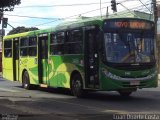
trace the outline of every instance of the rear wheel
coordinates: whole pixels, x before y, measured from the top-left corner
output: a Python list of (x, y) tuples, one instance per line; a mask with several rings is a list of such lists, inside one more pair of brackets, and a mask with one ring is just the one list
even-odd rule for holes
[(81, 97), (83, 97), (84, 93), (83, 89), (83, 85), (81, 76), (78, 74), (77, 74), (73, 75), (73, 77), (71, 79), (71, 90), (74, 96)]
[(22, 87), (26, 89), (31, 89), (31, 87), (28, 73), (26, 70), (23, 75), (22, 82)]

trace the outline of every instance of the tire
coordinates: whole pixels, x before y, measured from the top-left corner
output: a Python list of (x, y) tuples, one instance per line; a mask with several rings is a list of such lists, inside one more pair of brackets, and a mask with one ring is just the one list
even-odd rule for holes
[(71, 79), (71, 90), (74, 96), (78, 97), (79, 98), (84, 96), (83, 85), (81, 76), (78, 74), (77, 74), (73, 75), (73, 77)]
[(30, 88), (31, 90), (31, 87), (28, 73), (26, 70), (23, 75), (22, 82), (22, 87), (29, 90)]
[(126, 92), (122, 91), (119, 91), (119, 94), (123, 97), (128, 97), (133, 93), (130, 91)]

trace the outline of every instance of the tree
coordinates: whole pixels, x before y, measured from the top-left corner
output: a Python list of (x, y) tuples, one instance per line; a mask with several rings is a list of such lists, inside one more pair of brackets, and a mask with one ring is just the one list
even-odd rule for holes
[(7, 35), (9, 35), (19, 33), (26, 32), (30, 31), (39, 30), (38, 28), (34, 27), (27, 28), (23, 26), (22, 27), (18, 27), (11, 30)]
[(0, 12), (7, 11), (13, 11), (15, 5), (19, 5), (21, 2), (21, 0), (0, 0)]

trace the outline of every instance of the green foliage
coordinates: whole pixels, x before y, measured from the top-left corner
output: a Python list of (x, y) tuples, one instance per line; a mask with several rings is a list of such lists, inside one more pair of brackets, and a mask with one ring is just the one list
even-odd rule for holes
[(22, 27), (18, 27), (11, 30), (7, 35), (15, 34), (25, 32), (37, 30), (39, 30), (39, 29), (35, 27), (27, 28), (23, 26)]
[(13, 11), (15, 5), (19, 5), (21, 2), (21, 0), (0, 0), (0, 10), (1, 12), (6, 11)]

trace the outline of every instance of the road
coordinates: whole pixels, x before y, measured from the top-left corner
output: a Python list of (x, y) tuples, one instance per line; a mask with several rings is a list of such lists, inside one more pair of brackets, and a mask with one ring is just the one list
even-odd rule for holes
[[(53, 89), (46, 89), (26, 90), (22, 88), (20, 83), (16, 82), (7, 81), (0, 78), (0, 114), (1, 114), (0, 118), (3, 120), (6, 118), (9, 120), (48, 120), (99, 120), (120, 119), (114, 115), (156, 115), (160, 118), (160, 87), (156, 88), (145, 89), (139, 90), (131, 95), (131, 97), (126, 98), (122, 97), (116, 92), (92, 92), (86, 95), (86, 97), (80, 99), (75, 97), (71, 95), (69, 91)], [(121, 117), (124, 118), (124, 116)]]

